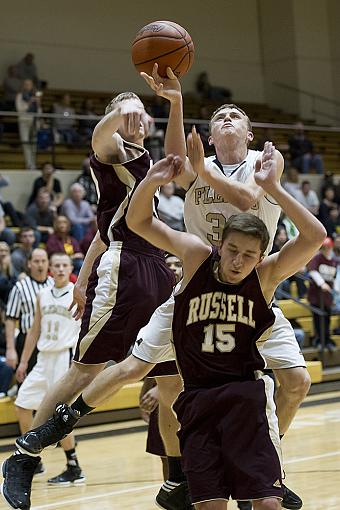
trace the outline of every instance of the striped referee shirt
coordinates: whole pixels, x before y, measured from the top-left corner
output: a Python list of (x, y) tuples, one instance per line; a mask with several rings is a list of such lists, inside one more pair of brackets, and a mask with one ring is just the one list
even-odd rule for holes
[(36, 298), (39, 291), (47, 287), (51, 287), (55, 284), (53, 278), (49, 276), (44, 282), (39, 282), (28, 276), (17, 282), (11, 291), (8, 299), (6, 313), (6, 318), (19, 319), (20, 323), (19, 330), (25, 335), (32, 325), (36, 308)]

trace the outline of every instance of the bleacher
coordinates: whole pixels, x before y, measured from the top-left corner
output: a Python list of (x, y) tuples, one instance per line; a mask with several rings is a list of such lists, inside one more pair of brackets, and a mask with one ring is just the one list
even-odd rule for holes
[[(24, 169), (24, 160), (18, 133), (16, 117), (9, 116), (1, 118), (1, 122), (6, 125), (0, 146), (0, 169)], [(106, 105), (116, 92), (100, 92), (72, 90), (72, 91), (49, 89), (44, 92), (42, 107), (45, 113), (51, 112), (53, 103), (57, 102), (64, 93), (69, 92), (72, 99), (72, 104), (76, 111), (80, 113), (84, 99), (89, 98), (93, 100), (94, 110), (101, 114), (104, 110)], [(71, 170), (80, 168), (81, 162), (89, 151), (89, 146), (68, 146), (64, 144), (55, 144), (53, 150), (39, 151), (37, 155), (37, 166), (47, 160), (53, 161), (56, 167)], [(315, 145), (315, 150), (323, 156), (326, 170), (340, 174), (340, 133), (321, 131), (308, 131), (308, 136)], [(238, 104), (247, 112), (252, 122), (282, 124), (292, 125), (298, 120), (297, 116), (271, 107), (265, 104), (249, 103)], [(188, 119), (200, 119), (200, 104), (194, 95), (186, 94), (184, 98), (184, 117)], [(292, 132), (289, 128), (277, 128), (274, 133), (277, 146), (282, 147), (284, 152), (287, 145), (287, 141)], [(254, 127), (255, 138), (253, 145), (255, 146), (258, 139), (264, 135), (264, 128)], [(140, 96), (147, 107), (152, 103), (154, 96), (150, 95)], [(207, 104), (207, 109), (210, 113), (219, 105), (215, 104)]]

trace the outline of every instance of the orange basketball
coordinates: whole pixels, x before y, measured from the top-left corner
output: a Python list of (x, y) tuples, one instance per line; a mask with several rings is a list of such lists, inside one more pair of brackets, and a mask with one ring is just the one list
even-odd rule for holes
[(132, 61), (138, 71), (151, 75), (154, 63), (158, 63), (158, 73), (163, 77), (167, 77), (166, 68), (170, 67), (178, 78), (187, 73), (193, 63), (194, 57), (194, 46), (190, 36), (184, 28), (174, 22), (168, 21), (155, 21), (143, 27), (137, 34), (132, 44)]

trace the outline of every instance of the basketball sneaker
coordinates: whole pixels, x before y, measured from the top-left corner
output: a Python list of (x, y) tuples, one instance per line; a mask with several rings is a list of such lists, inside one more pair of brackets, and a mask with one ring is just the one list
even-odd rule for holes
[(289, 510), (298, 510), (302, 508), (303, 504), (301, 498), (286, 486), (283, 483), (282, 486), (283, 494), (282, 507)]
[(60, 403), (56, 405), (54, 415), (42, 425), (22, 435), (16, 440), (16, 444), (19, 450), (23, 453), (28, 453), (31, 455), (39, 455), (44, 448), (55, 444), (62, 439), (72, 431), (74, 426), (78, 421), (80, 417), (78, 413), (70, 408), (67, 404)]
[(28, 510), (30, 509), (31, 503), (30, 499), (32, 480), (36, 469), (41, 460), (40, 457), (35, 457), (17, 452), (5, 460), (2, 466), (2, 472), (4, 479), (1, 489), (1, 493), (11, 508), (15, 509)]
[(156, 504), (161, 508), (168, 510), (193, 510), (193, 506), (191, 502), (188, 487), (188, 485), (186, 481), (176, 484), (170, 481), (166, 481), (162, 486), (159, 491), (156, 497)]
[(65, 471), (58, 475), (52, 478), (48, 479), (48, 484), (51, 485), (65, 486), (69, 486), (73, 484), (80, 484), (85, 483), (86, 479), (81, 469), (77, 464), (77, 466), (67, 465)]

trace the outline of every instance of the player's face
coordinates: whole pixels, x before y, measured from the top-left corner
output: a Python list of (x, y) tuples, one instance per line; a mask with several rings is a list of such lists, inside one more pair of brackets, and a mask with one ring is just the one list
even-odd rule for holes
[(261, 249), (261, 240), (255, 237), (237, 232), (231, 232), (226, 238), (219, 250), (220, 258), (221, 256), (220, 263), (219, 276), (221, 280), (227, 283), (236, 284), (240, 283), (245, 277), (249, 275), (254, 268), (258, 265), (262, 258)]
[(249, 131), (247, 117), (238, 110), (234, 108), (223, 108), (222, 110), (218, 111), (211, 121), (211, 135), (208, 142), (218, 147), (218, 145), (231, 138), (247, 145), (253, 139), (253, 135), (251, 131)]
[(168, 267), (172, 270), (175, 275), (176, 284), (177, 283), (178, 283), (182, 277), (182, 264), (180, 260), (177, 257), (173, 256), (168, 256), (166, 259), (166, 263)]
[(50, 271), (55, 281), (56, 286), (65, 286), (69, 282), (69, 278), (72, 272), (72, 266), (68, 256), (59, 256), (53, 256), (50, 266)]

